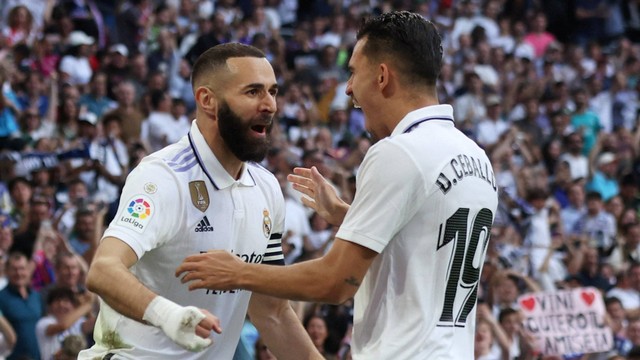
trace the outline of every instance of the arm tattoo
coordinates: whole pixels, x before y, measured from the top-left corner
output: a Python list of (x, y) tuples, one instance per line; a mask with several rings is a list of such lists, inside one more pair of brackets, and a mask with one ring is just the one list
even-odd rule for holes
[(360, 282), (354, 277), (352, 276), (350, 277), (345, 279), (345, 283), (346, 283), (353, 286), (358, 287), (360, 286)]

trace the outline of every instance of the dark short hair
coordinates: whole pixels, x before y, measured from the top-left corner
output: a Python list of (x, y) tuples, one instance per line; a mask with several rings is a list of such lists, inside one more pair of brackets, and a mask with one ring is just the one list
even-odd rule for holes
[(11, 262), (12, 262), (24, 259), (28, 262), (29, 260), (30, 262), (29, 257), (31, 255), (28, 255), (23, 252), (18, 250), (15, 250), (10, 252), (8, 257), (5, 263), (5, 270), (9, 268)]
[(599, 192), (595, 191), (589, 191), (586, 195), (586, 201), (595, 200), (601, 201), (603, 200), (602, 196)]
[(392, 58), (401, 74), (410, 84), (435, 86), (442, 64), (443, 49), (440, 36), (434, 24), (418, 14), (405, 11), (394, 11), (377, 16), (364, 19), (357, 34), (357, 40), (366, 38), (366, 43), (363, 49), (363, 54), (369, 58), (378, 59), (388, 56)]
[(102, 122), (103, 126), (104, 126), (111, 122), (116, 122), (120, 124), (122, 124), (122, 119), (120, 115), (116, 112), (112, 111), (103, 115), (102, 120)]
[(610, 297), (606, 297), (604, 300), (605, 306), (608, 306), (614, 304), (620, 304), (622, 307), (622, 303), (621, 301), (618, 297), (612, 296)]
[(265, 54), (260, 50), (252, 46), (238, 43), (225, 43), (213, 47), (201, 54), (195, 62), (192, 69), (191, 80), (192, 86), (195, 86), (200, 77), (213, 72), (217, 71), (226, 66), (226, 62), (229, 58), (244, 57), (266, 58)]
[(56, 301), (65, 299), (70, 301), (74, 306), (77, 305), (77, 300), (74, 293), (71, 289), (63, 287), (56, 287), (51, 289), (47, 295), (46, 303), (49, 305)]
[(181, 98), (172, 98), (172, 105), (175, 106), (182, 105), (186, 105), (186, 102)]
[(30, 187), (32, 187), (32, 183), (25, 177), (16, 177), (12, 179), (11, 179), (8, 184), (8, 188), (10, 192), (20, 183), (28, 185)]
[(314, 313), (309, 313), (303, 320), (303, 327), (306, 328), (308, 328), (307, 327), (311, 321), (313, 319), (317, 318), (322, 320), (325, 324), (327, 327), (327, 321), (325, 317), (320, 314)]
[(518, 314), (518, 311), (512, 308), (504, 308), (499, 312), (498, 319), (499, 323), (503, 322), (506, 317), (513, 314)]
[(156, 89), (151, 91), (150, 96), (150, 101), (152, 109), (157, 109), (160, 104), (166, 96), (169, 96), (164, 92), (166, 91)]
[(537, 188), (532, 188), (527, 190), (527, 201), (542, 200), (547, 199), (549, 195), (548, 194), (547, 189), (535, 187)]

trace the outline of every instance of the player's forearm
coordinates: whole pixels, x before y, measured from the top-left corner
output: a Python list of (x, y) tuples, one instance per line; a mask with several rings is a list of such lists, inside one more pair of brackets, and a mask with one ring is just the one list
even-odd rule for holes
[(322, 258), (287, 266), (273, 266), (254, 264), (246, 264), (238, 277), (239, 287), (260, 293), (293, 300), (310, 301), (339, 304), (351, 298), (357, 289), (357, 286), (352, 286), (340, 280), (344, 277), (332, 273), (332, 265)]
[[(282, 360), (317, 359), (323, 359), (323, 358), (311, 341), (300, 321), (287, 300), (277, 299), (268, 296), (257, 294), (253, 294), (249, 311), (252, 323), (255, 325), (264, 341), (277, 358)], [(260, 309), (256, 310), (256, 303), (261, 302)]]
[(293, 310), (289, 309), (287, 313), (287, 318), (281, 320), (281, 325), (275, 329), (279, 329), (275, 331), (260, 332), (265, 337), (265, 341), (278, 359), (287, 360), (320, 359), (324, 359), (314, 346)]
[(118, 259), (96, 257), (91, 265), (87, 278), (87, 286), (89, 290), (97, 294), (111, 307), (117, 312), (130, 318), (141, 322), (146, 308), (156, 295), (143, 285), (139, 281)]

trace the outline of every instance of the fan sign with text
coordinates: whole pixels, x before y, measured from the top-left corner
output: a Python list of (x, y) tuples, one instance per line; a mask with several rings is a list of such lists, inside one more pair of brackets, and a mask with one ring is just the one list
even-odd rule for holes
[(611, 350), (614, 346), (612, 331), (604, 322), (606, 312), (603, 299), (599, 291), (595, 288), (588, 287), (568, 290), (561, 290), (550, 292), (528, 293), (519, 297), (518, 303), (523, 314), (523, 326), (525, 331), (533, 337), (535, 349), (545, 355), (570, 355), (602, 352)]

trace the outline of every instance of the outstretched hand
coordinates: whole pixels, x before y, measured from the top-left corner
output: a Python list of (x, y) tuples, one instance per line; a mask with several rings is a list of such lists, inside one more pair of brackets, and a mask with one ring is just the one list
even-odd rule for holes
[(183, 274), (181, 281), (183, 284), (189, 282), (189, 290), (203, 289), (220, 290), (233, 290), (238, 288), (240, 270), (245, 264), (240, 258), (224, 250), (213, 250), (208, 252), (189, 256), (183, 262), (176, 270), (175, 276), (179, 277)]
[(315, 166), (310, 168), (294, 168), (294, 174), (288, 175), (287, 180), (293, 184), (293, 188), (303, 194), (302, 201), (304, 205), (313, 209), (328, 222), (333, 225), (340, 225), (344, 219), (349, 206), (343, 200), (339, 198), (335, 189), (319, 172)]

